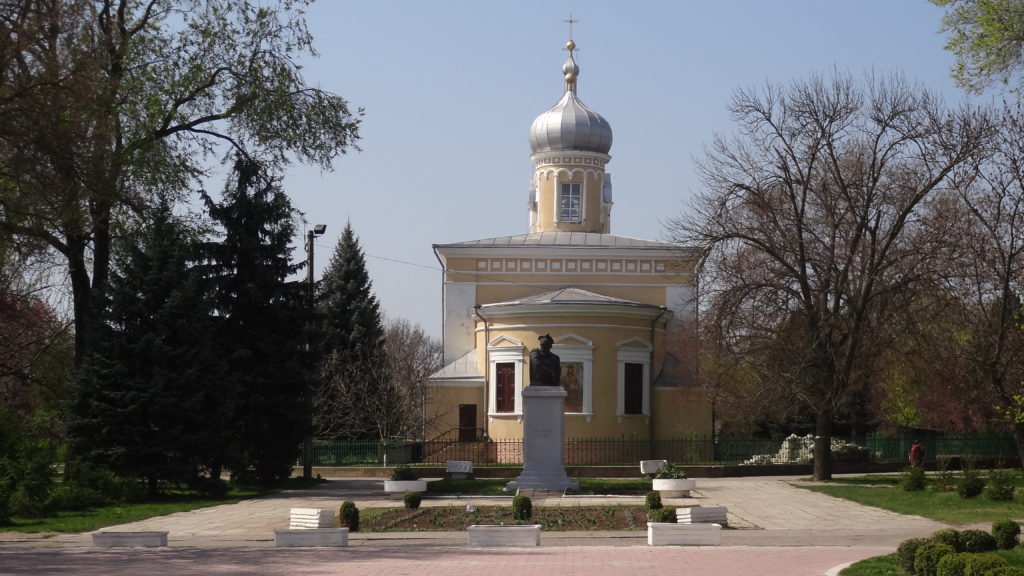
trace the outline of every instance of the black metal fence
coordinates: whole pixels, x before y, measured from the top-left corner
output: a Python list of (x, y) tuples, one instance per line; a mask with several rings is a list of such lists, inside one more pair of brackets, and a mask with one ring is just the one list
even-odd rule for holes
[[(685, 465), (727, 465), (807, 463), (811, 461), (813, 441), (811, 436), (791, 436), (787, 438), (773, 439), (692, 437), (663, 439), (567, 439), (565, 443), (566, 465), (635, 465), (641, 460), (662, 459)], [(464, 441), (446, 439), (423, 442), (391, 441), (314, 441), (314, 466), (384, 466), (402, 464), (443, 464), (450, 460), (470, 460), (477, 466), (523, 464), (522, 440), (486, 440)], [(1017, 459), (1016, 445), (1011, 437), (939, 437), (924, 439), (926, 462), (941, 463), (948, 460), (1004, 462)], [(912, 438), (869, 437), (857, 439), (833, 439), (833, 460), (840, 461), (906, 462)]]

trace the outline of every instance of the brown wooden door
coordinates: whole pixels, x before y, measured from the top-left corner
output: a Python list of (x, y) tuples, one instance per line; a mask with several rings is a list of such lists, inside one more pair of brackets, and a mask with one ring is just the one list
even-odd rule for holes
[(476, 441), (477, 415), (477, 405), (473, 404), (459, 404), (459, 425), (458, 440), (462, 442)]

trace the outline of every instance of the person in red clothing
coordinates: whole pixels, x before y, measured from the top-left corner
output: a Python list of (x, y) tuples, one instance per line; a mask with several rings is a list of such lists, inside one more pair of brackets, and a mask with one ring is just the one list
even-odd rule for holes
[(924, 449), (919, 440), (915, 440), (912, 445), (909, 452), (909, 459), (910, 465), (915, 467), (923, 465), (924, 455)]

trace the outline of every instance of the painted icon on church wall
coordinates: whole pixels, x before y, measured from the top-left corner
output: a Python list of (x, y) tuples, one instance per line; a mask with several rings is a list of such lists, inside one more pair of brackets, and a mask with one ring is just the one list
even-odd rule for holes
[(565, 413), (578, 413), (583, 411), (583, 394), (581, 381), (583, 377), (583, 364), (579, 362), (563, 362), (561, 366), (562, 370), (561, 379), (561, 383), (567, 394), (565, 402)]

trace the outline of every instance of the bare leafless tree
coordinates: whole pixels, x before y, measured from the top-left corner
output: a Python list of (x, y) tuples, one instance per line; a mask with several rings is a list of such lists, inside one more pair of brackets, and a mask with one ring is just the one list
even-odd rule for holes
[(815, 479), (831, 478), (831, 437), (835, 412), (870, 375), (878, 351), (884, 346), (888, 321), (902, 311), (929, 251), (908, 233), (919, 226), (918, 206), (983, 143), (993, 129), (985, 114), (965, 106), (950, 111), (928, 91), (897, 76), (882, 78), (866, 77), (861, 84), (848, 74), (836, 73), (829, 77), (815, 76), (783, 86), (768, 84), (761, 89), (737, 91), (729, 108), (740, 130), (736, 138), (716, 137), (697, 165), (703, 184), (689, 212), (667, 222), (674, 241), (700, 250), (701, 319), (721, 332), (721, 338), (739, 352), (771, 352), (776, 379), (787, 387), (792, 399), (809, 407), (816, 417)]
[(999, 129), (990, 149), (975, 154), (971, 162), (954, 172), (955, 197), (944, 205), (944, 217), (961, 222), (960, 234), (947, 236), (944, 287), (948, 294), (963, 337), (954, 340), (955, 347), (949, 354), (962, 360), (974, 385), (981, 387), (1011, 424), (1019, 453), (1024, 457), (1024, 334), (1021, 330), (1022, 314), (1021, 307), (1024, 294), (1024, 111), (1018, 102), (1004, 106), (1000, 119)]
[[(442, 349), (439, 340), (426, 334), (420, 326), (400, 318), (386, 321), (383, 362), (367, 366), (342, 363), (338, 357), (328, 357), (323, 364), (321, 385), (317, 390), (314, 400), (317, 434), (326, 437), (375, 437), (382, 440), (390, 438), (416, 439), (422, 437), (424, 422), (425, 378), (441, 367)], [(362, 393), (367, 388), (374, 390), (373, 394)]]

